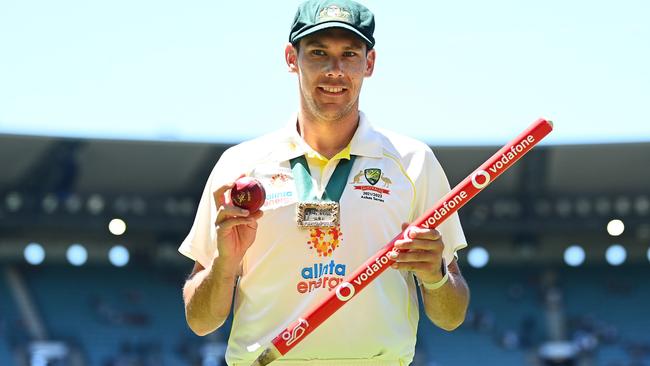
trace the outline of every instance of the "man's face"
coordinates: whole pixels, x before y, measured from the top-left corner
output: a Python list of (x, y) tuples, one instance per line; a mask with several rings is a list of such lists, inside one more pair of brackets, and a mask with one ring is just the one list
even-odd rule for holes
[(358, 107), (359, 96), (364, 78), (372, 75), (375, 57), (374, 49), (366, 52), (366, 44), (352, 32), (337, 28), (333, 28), (314, 33), (300, 40), (298, 50), (289, 45), (285, 51), (285, 55), (291, 71), (298, 73), (300, 87), (302, 107), (314, 117), (320, 120), (336, 121), (357, 111)]

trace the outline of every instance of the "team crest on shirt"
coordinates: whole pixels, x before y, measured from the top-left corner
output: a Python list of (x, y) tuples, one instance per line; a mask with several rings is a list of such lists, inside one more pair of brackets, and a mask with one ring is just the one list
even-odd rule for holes
[(381, 174), (381, 169), (375, 168), (364, 169), (364, 175), (366, 179), (367, 182), (374, 186), (380, 180)]
[[(390, 195), (390, 190), (388, 189), (393, 183), (391, 179), (379, 168), (369, 168), (361, 170), (353, 176), (353, 180), (348, 184), (352, 184), (355, 190), (360, 190), (362, 193), (360, 198), (381, 202), (384, 202), (384, 195)], [(362, 179), (366, 181), (362, 183)]]

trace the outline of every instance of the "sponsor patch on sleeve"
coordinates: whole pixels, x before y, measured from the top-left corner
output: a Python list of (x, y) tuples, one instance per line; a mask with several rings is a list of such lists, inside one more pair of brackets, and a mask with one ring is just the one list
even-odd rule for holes
[(279, 167), (258, 167), (250, 175), (262, 182), (266, 192), (266, 199), (264, 204), (261, 209), (264, 210), (271, 210), (297, 203), (297, 194), (291, 170), (287, 168)]

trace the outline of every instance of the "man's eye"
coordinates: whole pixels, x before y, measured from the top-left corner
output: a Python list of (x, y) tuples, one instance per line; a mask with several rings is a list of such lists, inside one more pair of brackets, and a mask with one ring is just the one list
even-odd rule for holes
[(353, 57), (357, 55), (356, 52), (350, 51), (346, 51), (345, 53), (344, 51), (344, 56), (349, 57)]
[(322, 56), (326, 55), (324, 51), (320, 50), (313, 50), (311, 51), (312, 55), (318, 56)]

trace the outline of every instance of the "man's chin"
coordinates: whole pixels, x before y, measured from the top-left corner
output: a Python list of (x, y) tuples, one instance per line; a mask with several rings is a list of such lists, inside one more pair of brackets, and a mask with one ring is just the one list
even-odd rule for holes
[(354, 112), (354, 106), (346, 106), (342, 108), (341, 106), (320, 106), (315, 112), (314, 114), (323, 120), (332, 121), (337, 121), (342, 119)]
[(339, 111), (335, 112), (326, 112), (318, 113), (317, 115), (322, 121), (336, 122), (341, 120), (349, 114)]

